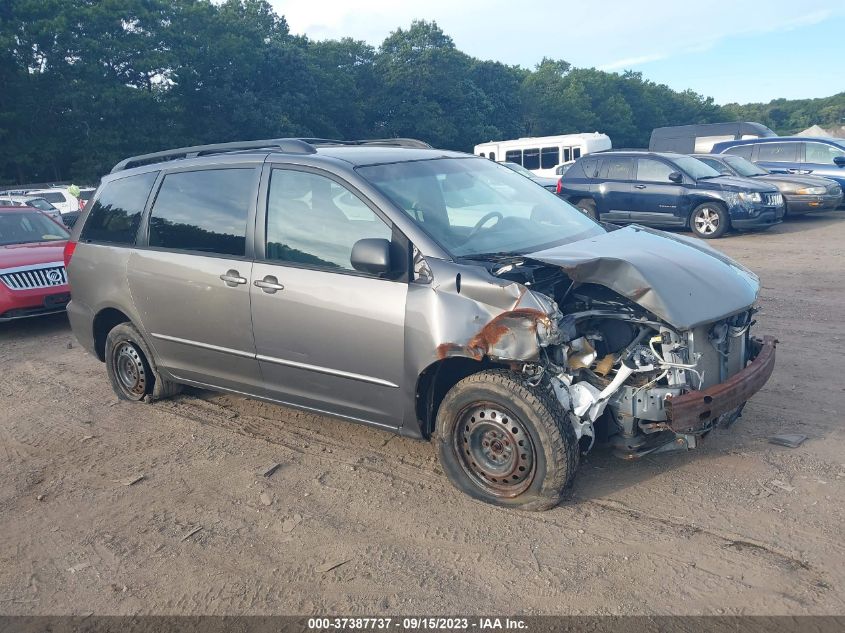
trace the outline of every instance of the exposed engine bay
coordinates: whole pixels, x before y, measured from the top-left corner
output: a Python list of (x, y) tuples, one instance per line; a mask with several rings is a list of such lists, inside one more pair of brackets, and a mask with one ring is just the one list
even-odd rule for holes
[[(749, 307), (728, 317), (686, 329), (676, 328), (635, 302), (600, 284), (576, 282), (559, 267), (527, 259), (483, 263), (485, 268), (497, 278), (517, 282), (530, 295), (521, 297), (514, 309), (498, 317), (502, 335), (496, 341), (490, 332), (469, 344), (488, 344), (483, 353), (502, 360), (525, 354), (528, 344), (516, 333), (515, 320), (531, 321), (538, 348), (535, 358), (510, 365), (524, 374), (528, 382), (547, 381), (567, 414), (583, 451), (589, 451), (597, 439), (611, 442), (620, 456), (630, 459), (660, 451), (694, 448), (698, 440), (718, 424), (730, 425), (740, 415), (744, 401), (727, 412), (709, 417), (709, 411), (699, 412), (693, 428), (680, 429), (671, 421), (671, 401), (690, 392), (698, 393), (728, 380), (746, 367), (761, 347), (750, 336), (755, 308)], [(525, 305), (535, 302), (544, 307), (535, 314)], [(509, 355), (506, 342), (521, 353)]]

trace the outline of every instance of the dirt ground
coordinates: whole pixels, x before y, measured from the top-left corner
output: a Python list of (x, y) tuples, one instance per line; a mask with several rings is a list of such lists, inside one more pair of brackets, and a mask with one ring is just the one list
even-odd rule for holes
[[(713, 244), (756, 271), (763, 280), (756, 333), (773, 333), (780, 341), (776, 372), (733, 429), (713, 432), (700, 450), (626, 463), (599, 449), (583, 459), (571, 500), (546, 514), (505, 511), (475, 502), (452, 488), (438, 466), (432, 446), (376, 430), (243, 399), (196, 391), (151, 406), (119, 403), (108, 386), (104, 366), (77, 346), (64, 316), (0, 325), (0, 613), (7, 614), (481, 614), (485, 613), (624, 614), (845, 614), (845, 544), (842, 539), (845, 480), (845, 280), (845, 212), (793, 220), (766, 233), (731, 236)], [(804, 433), (810, 438), (797, 449), (774, 446), (767, 438), (781, 432)], [(282, 465), (269, 479), (255, 473), (276, 461)]]

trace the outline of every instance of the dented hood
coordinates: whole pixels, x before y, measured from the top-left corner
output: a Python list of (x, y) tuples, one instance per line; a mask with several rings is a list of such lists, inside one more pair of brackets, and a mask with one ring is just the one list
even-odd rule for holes
[(560, 267), (573, 281), (602, 285), (620, 294), (653, 313), (669, 324), (679, 329), (687, 329), (735, 314), (749, 307), (756, 301), (760, 282), (754, 273), (731, 259), (697, 240), (637, 226), (630, 226), (576, 242), (529, 254), (529, 258)]

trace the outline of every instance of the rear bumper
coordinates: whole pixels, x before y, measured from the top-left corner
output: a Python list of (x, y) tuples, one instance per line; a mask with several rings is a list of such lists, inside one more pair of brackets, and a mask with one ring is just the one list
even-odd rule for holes
[(666, 400), (665, 406), (670, 428), (677, 433), (689, 433), (709, 428), (712, 421), (737, 409), (765, 385), (772, 373), (775, 363), (775, 348), (778, 341), (769, 335), (762, 340), (752, 338), (751, 343), (755, 355), (751, 363), (724, 382), (700, 391), (694, 391)]

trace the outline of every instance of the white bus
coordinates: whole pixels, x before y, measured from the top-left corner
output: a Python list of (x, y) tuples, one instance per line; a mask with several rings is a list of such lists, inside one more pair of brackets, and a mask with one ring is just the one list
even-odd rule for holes
[(593, 152), (611, 149), (611, 139), (606, 135), (595, 132), (541, 137), (528, 137), (515, 140), (493, 141), (476, 145), (474, 149), (475, 154), (500, 162), (511, 162), (519, 164), (539, 176), (555, 177), (557, 167), (575, 160), (581, 156)]

